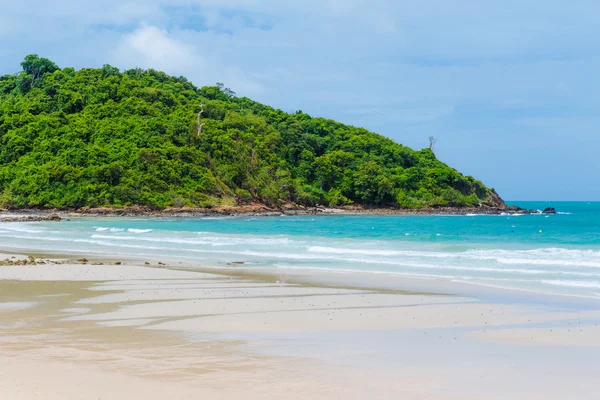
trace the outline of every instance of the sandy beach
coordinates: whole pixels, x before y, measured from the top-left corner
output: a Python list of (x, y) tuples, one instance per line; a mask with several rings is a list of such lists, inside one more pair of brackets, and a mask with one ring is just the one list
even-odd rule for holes
[[(202, 270), (196, 265), (145, 265), (143, 261), (125, 261), (120, 265), (77, 263), (74, 258), (63, 264), (52, 264), (45, 259), (46, 264), (0, 266), (0, 390), (3, 399), (156, 399), (237, 398), (276, 399), (338, 398), (469, 399), (595, 398), (595, 380), (600, 374), (596, 361), (600, 355), (600, 311), (591, 300), (553, 298), (540, 301), (539, 297), (481, 289), (470, 291), (438, 281), (420, 282), (382, 276), (366, 278), (356, 274), (320, 274), (308, 271), (250, 272), (241, 268)], [(0, 258), (18, 260), (25, 256), (4, 253)]]

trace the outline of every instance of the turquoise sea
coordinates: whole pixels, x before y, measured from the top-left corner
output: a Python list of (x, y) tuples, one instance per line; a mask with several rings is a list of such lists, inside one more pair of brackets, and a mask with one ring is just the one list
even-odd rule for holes
[(541, 209), (549, 206), (558, 209), (559, 215), (439, 216), (333, 216), (228, 217), (183, 219), (133, 218), (79, 218), (57, 223), (5, 223), (0, 225), (0, 249), (68, 254), (148, 257), (193, 261), (202, 266), (222, 266), (228, 263), (243, 261), (247, 267), (310, 268), (396, 274), (415, 277), (438, 278), (489, 286), (538, 292), (590, 297), (600, 297), (600, 202), (509, 202), (526, 208)]

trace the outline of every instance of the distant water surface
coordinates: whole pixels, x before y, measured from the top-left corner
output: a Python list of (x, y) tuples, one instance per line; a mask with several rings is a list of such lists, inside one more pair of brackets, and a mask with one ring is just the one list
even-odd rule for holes
[(311, 268), (397, 274), (417, 277), (446, 279), (512, 289), (600, 298), (600, 202), (512, 202), (522, 207), (537, 209), (556, 207), (559, 215), (443, 216), (313, 216), (191, 218), (187, 219), (127, 218), (84, 218), (58, 223), (0, 223), (0, 249), (65, 253), (177, 258), (195, 261), (204, 266), (219, 266), (241, 260), (251, 267)]

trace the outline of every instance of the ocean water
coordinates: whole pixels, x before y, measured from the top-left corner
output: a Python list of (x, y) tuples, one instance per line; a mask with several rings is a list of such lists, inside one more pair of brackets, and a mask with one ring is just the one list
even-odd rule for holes
[(311, 268), (331, 270), (397, 274), (406, 276), (449, 280), (496, 287), (575, 296), (600, 297), (600, 202), (511, 202), (527, 208), (540, 209), (550, 206), (558, 209), (559, 215), (439, 216), (333, 216), (228, 217), (179, 219), (137, 218), (78, 218), (58, 223), (0, 223), (0, 249), (68, 254), (149, 257), (191, 261), (203, 266), (221, 266), (235, 262), (244, 262), (246, 267)]

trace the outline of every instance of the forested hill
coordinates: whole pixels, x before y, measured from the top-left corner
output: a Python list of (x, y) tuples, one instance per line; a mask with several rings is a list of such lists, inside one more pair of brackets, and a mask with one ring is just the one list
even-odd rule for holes
[(274, 206), (289, 202), (305, 205), (321, 204), (335, 206), (355, 204), (409, 208), (460, 206), (499, 205), (501, 201), (494, 191), (472, 177), (463, 175), (439, 161), (430, 149), (416, 151), (369, 131), (299, 112), (292, 114), (240, 97), (221, 85), (198, 88), (183, 77), (173, 77), (159, 71), (136, 69), (121, 71), (108, 65), (98, 69), (61, 69), (50, 60), (31, 55), (24, 58), (22, 73), (0, 77), (0, 208), (66, 208), (143, 205), (155, 208), (259, 203)]

